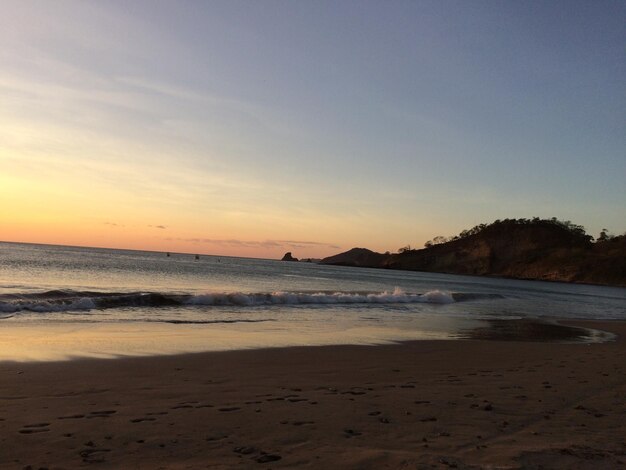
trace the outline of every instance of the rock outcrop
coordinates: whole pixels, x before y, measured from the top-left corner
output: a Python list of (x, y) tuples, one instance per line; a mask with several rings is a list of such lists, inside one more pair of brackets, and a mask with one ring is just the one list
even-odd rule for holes
[(355, 248), (343, 253), (322, 259), (320, 264), (327, 264), (362, 267), (385, 267), (388, 256), (383, 254), (377, 253), (368, 249), (362, 248)]
[(299, 261), (298, 258), (293, 257), (291, 252), (287, 252), (283, 257), (281, 260), (282, 261)]

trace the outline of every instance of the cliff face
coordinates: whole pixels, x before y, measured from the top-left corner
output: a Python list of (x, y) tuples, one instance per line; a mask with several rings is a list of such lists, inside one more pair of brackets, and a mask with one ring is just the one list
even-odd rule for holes
[(579, 230), (572, 230), (565, 226), (545, 221), (534, 223), (520, 223), (516, 221), (504, 221), (485, 226), (476, 233), (454, 239), (450, 241), (419, 250), (411, 250), (396, 254), (385, 255), (362, 249), (356, 249), (322, 260), (322, 263), (446, 273), (480, 275), (573, 282), (580, 282), (626, 286), (626, 235), (602, 242), (592, 243), (591, 238)]
[(585, 257), (592, 246), (588, 240), (574, 235), (561, 227), (548, 225), (528, 226), (514, 224), (498, 227), (489, 227), (480, 233), (425, 249), (412, 251), (397, 255), (390, 259), (386, 267), (397, 269), (406, 269), (480, 275), (492, 275), (521, 278), (572, 280), (580, 257)]
[(595, 283), (626, 287), (626, 234), (606, 241), (594, 243), (593, 256), (583, 260), (580, 264), (580, 269), (575, 281), (582, 282)]

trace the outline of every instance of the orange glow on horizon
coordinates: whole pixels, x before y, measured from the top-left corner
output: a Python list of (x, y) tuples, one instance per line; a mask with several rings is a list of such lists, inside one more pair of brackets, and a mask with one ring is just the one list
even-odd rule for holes
[(391, 232), (401, 233), (399, 222), (394, 228), (392, 220), (382, 225), (374, 218), (369, 219), (329, 214), (324, 208), (312, 209), (308, 215), (292, 218), (288, 201), (282, 206), (269, 202), (243, 201), (241, 207), (217, 201), (225, 207), (218, 210), (211, 204), (203, 204), (185, 194), (186, 188), (181, 186), (181, 201), (177, 200), (176, 188), (159, 191), (157, 182), (147, 190), (140, 192), (130, 184), (112, 184), (74, 169), (74, 160), (62, 161), (69, 170), (57, 172), (53, 178), (47, 176), (56, 168), (42, 164), (38, 169), (28, 165), (21, 166), (22, 159), (4, 159), (0, 156), (0, 240), (19, 242), (189, 253), (276, 259), (289, 251), (299, 258), (322, 258), (359, 246), (379, 251), (393, 250), (406, 244), (406, 240), (389, 241)]

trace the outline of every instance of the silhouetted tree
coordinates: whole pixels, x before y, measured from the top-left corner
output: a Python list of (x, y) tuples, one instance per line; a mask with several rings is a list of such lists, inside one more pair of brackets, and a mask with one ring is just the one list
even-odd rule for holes
[[(574, 224), (570, 220), (562, 221), (554, 217), (547, 219), (542, 219), (538, 217), (534, 217), (531, 219), (522, 218), (518, 219), (496, 219), (492, 224), (480, 224), (468, 229), (464, 230), (458, 235), (450, 237), (438, 236), (427, 242), (423, 245), (427, 248), (431, 247), (435, 245), (463, 239), (480, 233), (488, 229), (503, 230), (508, 226), (517, 225), (530, 225), (539, 226), (554, 225), (566, 230), (570, 233), (588, 242), (593, 240), (593, 236), (587, 235), (583, 226)], [(611, 237), (608, 234), (604, 236)]]
[(609, 234), (607, 229), (605, 228), (603, 228), (598, 237), (597, 240), (599, 242), (607, 241), (615, 237)]

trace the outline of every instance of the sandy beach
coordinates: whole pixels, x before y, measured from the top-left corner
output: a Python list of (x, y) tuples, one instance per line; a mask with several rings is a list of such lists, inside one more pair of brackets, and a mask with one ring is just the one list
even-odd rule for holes
[(578, 324), (617, 333), (618, 341), (601, 344), (569, 344), (493, 341), (422, 341), (383, 346), (348, 346), (283, 348), (109, 360), (82, 360), (46, 363), (0, 363), (0, 467), (21, 469), (124, 468), (360, 468), (624, 468), (626, 458), (626, 322), (587, 322)]

